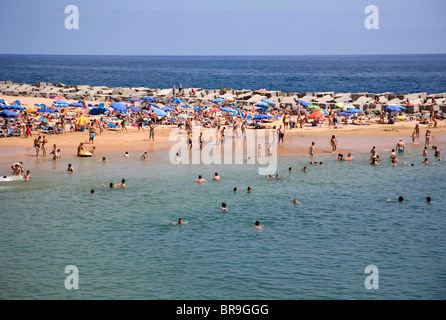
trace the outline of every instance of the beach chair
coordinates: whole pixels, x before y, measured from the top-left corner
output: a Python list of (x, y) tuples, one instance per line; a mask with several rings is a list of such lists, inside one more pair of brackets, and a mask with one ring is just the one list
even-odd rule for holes
[(0, 99), (0, 104), (7, 105), (9, 105), (4, 99)]
[(112, 130), (119, 130), (119, 127), (112, 123), (108, 123), (107, 125), (107, 129), (108, 128)]
[(19, 106), (23, 107), (28, 106), (27, 104), (23, 104), (19, 101), (21, 100), (16, 100), (15, 103)]

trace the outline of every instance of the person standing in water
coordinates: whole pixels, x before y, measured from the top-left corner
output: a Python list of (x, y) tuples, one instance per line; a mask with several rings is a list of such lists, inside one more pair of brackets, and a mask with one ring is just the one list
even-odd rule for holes
[(400, 139), (396, 146), (396, 149), (398, 153), (403, 153), (405, 150), (405, 145), (403, 141), (401, 140)]
[(309, 155), (312, 157), (314, 157), (315, 151), (315, 142), (312, 142), (312, 143), (309, 149)]

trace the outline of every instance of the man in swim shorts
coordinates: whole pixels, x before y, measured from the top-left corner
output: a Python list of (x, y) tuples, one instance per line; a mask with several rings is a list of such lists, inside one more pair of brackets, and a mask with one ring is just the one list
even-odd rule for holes
[(405, 145), (403, 141), (402, 143), (402, 139), (401, 141), (400, 139), (396, 146), (396, 151), (397, 149), (398, 153), (403, 153), (405, 149)]

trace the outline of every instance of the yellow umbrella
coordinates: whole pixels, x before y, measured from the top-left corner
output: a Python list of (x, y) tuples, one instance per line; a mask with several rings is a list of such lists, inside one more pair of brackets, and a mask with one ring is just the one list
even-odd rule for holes
[(75, 122), (75, 124), (88, 124), (89, 122), (89, 121), (85, 116), (81, 115)]

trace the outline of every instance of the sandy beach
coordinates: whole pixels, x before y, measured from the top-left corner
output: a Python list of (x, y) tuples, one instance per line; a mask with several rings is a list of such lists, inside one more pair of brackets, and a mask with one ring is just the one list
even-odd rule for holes
[[(306, 154), (311, 141), (315, 141), (318, 153), (331, 153), (330, 138), (334, 134), (338, 141), (338, 152), (368, 152), (372, 146), (376, 146), (378, 150), (393, 148), (401, 138), (408, 146), (412, 145), (411, 136), (417, 121), (401, 121), (394, 124), (348, 125), (335, 129), (324, 126), (320, 127), (311, 127), (286, 129), (284, 143), (278, 145), (278, 156), (288, 156)], [(133, 126), (127, 126), (127, 131), (105, 129), (102, 133), (96, 135), (94, 146), (96, 147), (95, 154), (100, 155), (112, 153), (137, 152), (161, 150), (167, 150), (175, 143), (169, 140), (172, 131), (176, 135), (180, 136), (185, 133), (178, 135), (178, 126), (157, 125), (155, 131), (155, 141), (149, 141), (149, 130), (146, 126), (143, 131)], [(33, 146), (33, 141), (36, 136), (43, 133), (33, 132), (33, 136), (26, 138), (22, 136), (16, 137), (9, 137), (0, 139), (0, 152), (2, 161), (17, 161), (24, 157), (36, 156)], [(88, 144), (89, 135), (87, 131), (83, 132), (68, 131), (68, 133), (47, 135), (48, 142), (47, 147), (50, 153), (53, 143), (59, 147), (64, 155), (76, 155), (76, 148), (82, 141), (90, 150), (93, 145)], [(446, 140), (446, 121), (439, 120), (437, 128), (433, 128), (432, 124), (420, 124), (420, 140), (414, 144), (416, 146), (424, 143), (424, 134), (428, 128), (432, 134), (432, 144), (442, 145)], [(25, 105), (32, 106), (36, 103), (41, 104), (52, 105), (52, 99), (45, 98), (0, 96), (1, 99), (12, 102), (18, 99)], [(277, 120), (267, 125), (277, 127), (283, 124), (281, 120)], [(255, 134), (261, 130), (248, 129), (247, 134)], [(228, 130), (228, 136), (232, 136), (232, 130)], [(85, 101), (94, 105), (99, 102)], [(98, 118), (87, 115), (88, 118)]]

